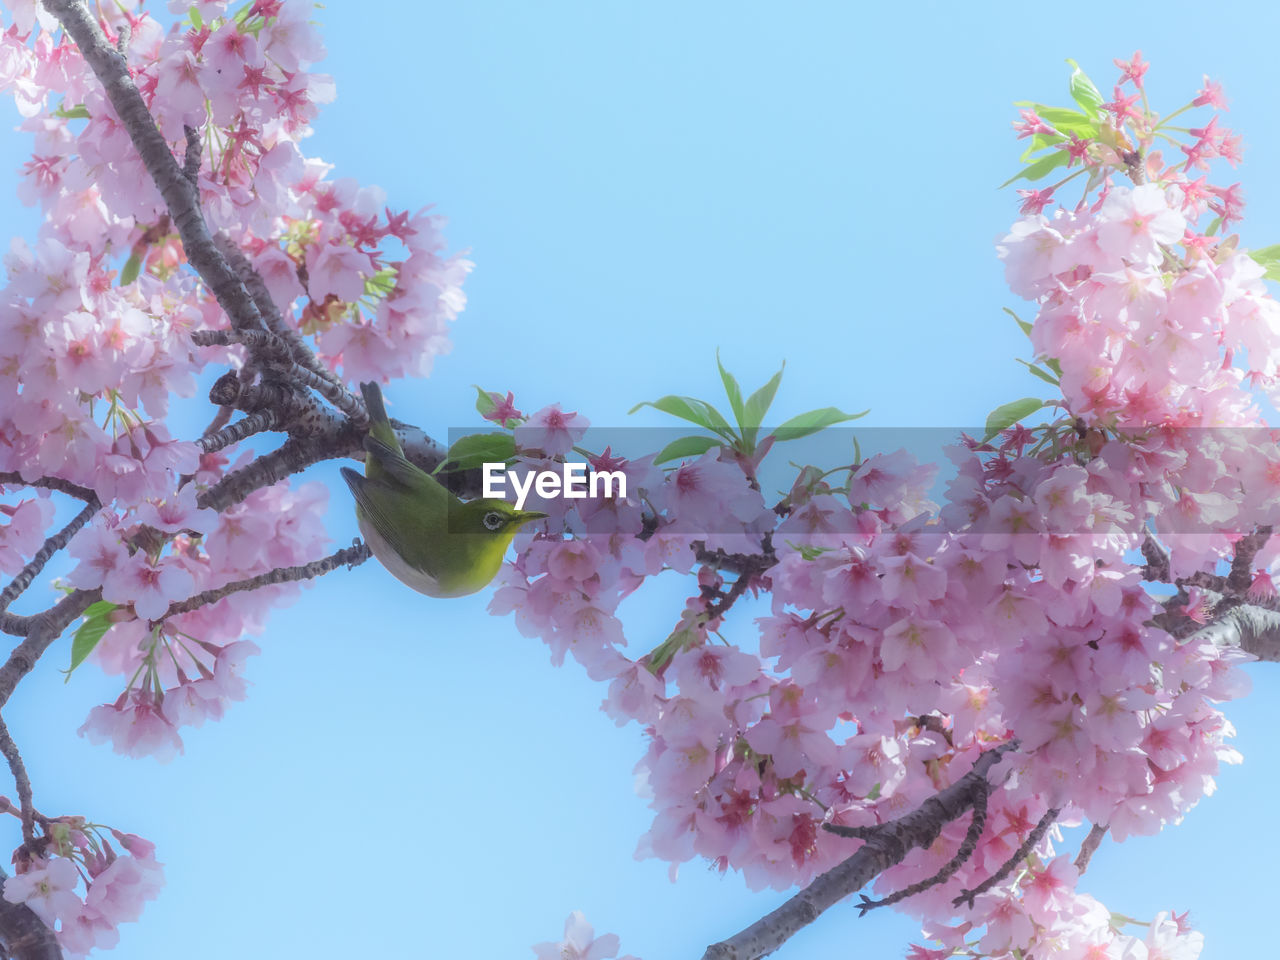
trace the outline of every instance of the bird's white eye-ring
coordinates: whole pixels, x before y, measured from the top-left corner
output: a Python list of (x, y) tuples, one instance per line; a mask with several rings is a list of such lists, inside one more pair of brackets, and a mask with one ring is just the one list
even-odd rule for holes
[(491, 511), (484, 514), (482, 521), (485, 527), (490, 531), (496, 531), (502, 528), (505, 522), (505, 518), (497, 511)]

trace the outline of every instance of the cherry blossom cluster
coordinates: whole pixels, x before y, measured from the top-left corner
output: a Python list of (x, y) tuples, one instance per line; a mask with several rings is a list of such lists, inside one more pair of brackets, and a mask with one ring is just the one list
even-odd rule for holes
[[(138, 512), (138, 524), (131, 526), (105, 510), (73, 540), (68, 553), (79, 562), (67, 577), (73, 587), (101, 586), (104, 602), (119, 604), (122, 612), (94, 648), (91, 657), (106, 673), (126, 678), (126, 688), (115, 702), (94, 708), (80, 731), (94, 742), (110, 741), (116, 753), (170, 760), (183, 749), (179, 728), (220, 719), (227, 704), (245, 698), (246, 683), (241, 674), (245, 658), (261, 652), (255, 643), (241, 638), (247, 633), (262, 633), (270, 608), (297, 596), (301, 586), (294, 581), (230, 594), (212, 603), (166, 617), (171, 601), (218, 588), (318, 554), (327, 540), (321, 520), (327, 499), (327, 488), (317, 482), (295, 488), (280, 484), (253, 492), (246, 500), (218, 514), (196, 507), (190, 485), (171, 500)], [(172, 536), (166, 554), (155, 556), (127, 545), (157, 530)]]
[[(1176, 131), (1146, 105), (1141, 57), (1134, 55), (1108, 103), (1078, 70), (1071, 87), (1080, 111), (1030, 106), (1019, 121), (1038, 177), (1062, 167), (1060, 182), (1023, 193), (1023, 216), (999, 245), (1011, 291), (1033, 302), (1034, 370), (1056, 387), (1050, 422), (1029, 427), (1007, 421), (946, 451), (953, 469), (939, 498), (936, 469), (896, 450), (828, 469), (803, 468), (782, 500), (767, 502), (757, 472), (785, 429), (759, 440), (735, 381), (720, 370), (739, 428), (702, 401), (674, 397), (662, 408), (713, 430), (673, 456), (592, 452), (590, 467), (627, 476), (625, 496), (526, 503), (550, 516), (539, 532), (520, 535), (490, 607), (607, 686), (603, 709), (619, 724), (639, 722), (649, 743), (637, 766), (655, 817), (637, 852), (678, 865), (699, 856), (761, 888), (803, 885), (850, 855), (861, 841), (822, 828), (867, 828), (897, 818), (961, 779), (987, 750), (1003, 748), (974, 848), (943, 881), (928, 884), (968, 842), (963, 820), (877, 879), (876, 895), (923, 887), (895, 905), (921, 917), (928, 941), (914, 956), (1197, 957), (1202, 939), (1179, 916), (1157, 915), (1141, 938), (1084, 891), (1055, 826), (1090, 822), (1118, 841), (1175, 823), (1213, 788), (1219, 763), (1237, 760), (1219, 703), (1245, 693), (1244, 654), (1196, 635), (1221, 600), (1213, 579), (1256, 528), (1278, 520), (1280, 448), (1259, 411), (1280, 392), (1276, 314), (1259, 265), (1226, 230), (1242, 215), (1239, 188), (1208, 183), (1209, 160), (1238, 158), (1239, 140), (1210, 117), (1167, 164), (1154, 147)], [(190, 272), (169, 212), (80, 51), (31, 0), (21, 0), (0, 34), (0, 87), (12, 92), (34, 146), (21, 191), (45, 216), (38, 239), (10, 247), (0, 305), (0, 472), (78, 485), (103, 506), (69, 543), (71, 587), (100, 593), (94, 663), (126, 679), (119, 699), (92, 710), (80, 732), (125, 754), (170, 759), (183, 748), (179, 728), (217, 718), (246, 692), (243, 668), (271, 607), (297, 594), (296, 584), (200, 596), (316, 556), (325, 540), (323, 487), (276, 483), (215, 513), (201, 497), (253, 459), (233, 444), (198, 444), (172, 435), (165, 422), (170, 396), (188, 396), (211, 363), (253, 371), (243, 346), (208, 346), (195, 333), (227, 329), (229, 320)], [(425, 375), (446, 346), (468, 261), (445, 253), (439, 216), (391, 212), (376, 189), (337, 179), (298, 147), (333, 83), (310, 67), (324, 54), (306, 0), (253, 0), (234, 12), (221, 0), (170, 4), (181, 21), (166, 29), (130, 1), (99, 12), (163, 136), (190, 167), (210, 229), (236, 238), (289, 328), (347, 381)], [(20, 848), (20, 875), (4, 884), (5, 898), (30, 905), (72, 953), (107, 945), (159, 882), (150, 844), (115, 832), (119, 855), (96, 826), (64, 818)], [(584, 444), (588, 420), (553, 403), (525, 417), (512, 395), (484, 394), (480, 412), (508, 433), (517, 471), (553, 467)], [(0, 571), (17, 572), (51, 532), (52, 499), (25, 491), (0, 509)], [(687, 576), (691, 593), (663, 636), (628, 640), (618, 606), (651, 578)], [(540, 956), (610, 957), (619, 945), (572, 914), (562, 942), (535, 947)], [(1269, 572), (1279, 548), (1267, 542), (1252, 560), (1253, 593), (1274, 596)], [(828, 408), (790, 423), (792, 435), (853, 418)], [(1221, 91), (1208, 82), (1184, 110), (1222, 107)], [(1084, 187), (1079, 203), (1045, 212), (1072, 180)], [(1155, 578), (1180, 591), (1171, 598), (1144, 585)]]
[[(550, 500), (550, 532), (521, 538), (490, 607), (549, 645), (556, 664), (569, 653), (609, 689), (603, 709), (619, 723), (640, 722), (650, 743), (638, 766), (656, 816), (637, 853), (678, 864), (698, 856), (741, 872), (752, 887), (803, 885), (850, 854), (859, 842), (825, 833), (823, 825), (870, 826), (905, 814), (968, 771), (981, 751), (1017, 740), (986, 810), (987, 828), (955, 874), (898, 904), (923, 919), (936, 948), (916, 947), (916, 957), (1041, 955), (1099, 958), (1198, 956), (1202, 938), (1181, 919), (1160, 914), (1140, 937), (1077, 886), (1079, 869), (1055, 851), (1056, 827), (1031, 846), (1003, 881), (965, 898), (1017, 854), (1041, 819), (1104, 826), (1116, 842), (1175, 823), (1213, 788), (1219, 763), (1238, 761), (1219, 703), (1246, 693), (1245, 654), (1166, 627), (1171, 610), (1196, 626), (1212, 616), (1213, 596), (1191, 587), (1182, 607), (1148, 588), (1144, 545), (1165, 558), (1170, 580), (1225, 568), (1245, 533), (1280, 520), (1280, 449), (1258, 406), (1275, 395), (1280, 325), (1259, 264), (1220, 231), (1240, 216), (1240, 191), (1187, 178), (1213, 156), (1235, 161), (1238, 140), (1212, 121), (1192, 131), (1184, 162), (1166, 167), (1150, 146), (1161, 121), (1138, 107), (1144, 63), (1135, 55), (1121, 80), (1140, 91), (1093, 109), (1093, 136), (1061, 132), (1029, 110), (1020, 126), (1090, 178), (1079, 205), (1042, 214), (1056, 187), (1042, 192), (999, 246), (1012, 291), (1037, 305), (1028, 333), (1045, 377), (1060, 386), (1056, 420), (964, 441), (946, 452), (954, 468), (940, 509), (929, 501), (934, 472), (901, 451), (868, 457), (841, 471), (804, 470), (783, 502), (766, 505), (747, 457), (727, 443), (665, 471), (649, 458), (591, 457), (592, 466), (627, 472), (629, 498), (571, 507)], [(697, 575), (697, 589), (667, 638), (630, 656), (617, 605), (648, 579), (668, 571)], [(513, 429), (517, 450), (533, 462), (567, 452), (572, 443), (543, 440), (564, 417), (557, 405), (525, 419), (510, 396), (493, 395), (489, 419)], [(880, 875), (875, 890), (887, 895), (937, 874), (962, 844), (966, 824), (948, 824), (941, 842)], [(754, 634), (723, 614), (742, 591), (726, 585), (726, 567), (773, 604)], [(1254, 557), (1253, 595), (1270, 597), (1274, 541)], [(1208, 83), (1188, 108), (1222, 106), (1220, 90)]]
[[(94, 711), (84, 732), (133, 755), (170, 756), (181, 747), (176, 726), (218, 716), (227, 700), (243, 695), (238, 666), (255, 648), (240, 636), (261, 630), (268, 608), (297, 590), (287, 584), (241, 594), (165, 619), (170, 604), (274, 568), (313, 559), (326, 539), (318, 517), (325, 500), (320, 486), (263, 489), (219, 515), (198, 505), (200, 494), (251, 459), (231, 447), (211, 453), (171, 435), (165, 423), (170, 396), (189, 396), (207, 365), (244, 362), (240, 348), (194, 346), (193, 331), (226, 329), (227, 319), (205, 288), (186, 269), (175, 226), (127, 133), (75, 45), (36, 3), (21, 2), (0, 35), (0, 86), (14, 95), (34, 146), (22, 180), (23, 200), (40, 206), (45, 217), (37, 242), (15, 241), (5, 260), (9, 281), (0, 293), (0, 471), (15, 471), (28, 481), (53, 477), (91, 489), (105, 508), (71, 543), (73, 587), (97, 589), (116, 609), (95, 661), (128, 679), (120, 702)], [(309, 66), (324, 55), (310, 3), (259, 0), (232, 12), (224, 2), (169, 5), (183, 19), (166, 29), (135, 3), (111, 4), (100, 11), (107, 36), (117, 43), (160, 130), (181, 156), (189, 128), (200, 137), (200, 204), (210, 227), (240, 239), (288, 324), (310, 337), (320, 356), (349, 378), (423, 375), (447, 345), (446, 324), (465, 303), (459, 287), (469, 263), (444, 255), (439, 216), (390, 212), (377, 189), (328, 179), (328, 165), (300, 153), (318, 105), (332, 98), (332, 81)], [(0, 568), (14, 573), (47, 536), (54, 511), (47, 497), (30, 497), (0, 507)]]
[[(124, 683), (118, 700), (92, 709), (80, 733), (121, 753), (167, 760), (182, 750), (181, 728), (216, 719), (245, 693), (244, 662), (259, 649), (246, 635), (262, 632), (269, 610), (298, 596), (296, 581), (216, 595), (230, 584), (317, 559), (326, 543), (324, 486), (284, 482), (255, 491), (217, 513), (203, 505), (205, 494), (254, 458), (233, 443), (197, 444), (168, 426), (171, 397), (190, 397), (206, 370), (251, 363), (243, 346), (196, 346), (193, 332), (227, 330), (229, 319), (187, 265), (176, 225), (115, 110), (75, 44), (36, 0), (17, 0), (0, 13), (0, 89), (13, 95), (32, 145), (18, 193), (43, 214), (38, 238), (13, 241), (4, 257), (8, 281), (0, 288), (0, 469), (25, 481), (0, 487), (0, 572), (16, 575), (54, 532), (56, 488), (88, 491), (102, 508), (70, 541), (70, 587), (102, 593), (83, 623), (102, 630), (90, 659)], [(325, 54), (308, 0), (253, 0), (236, 9), (223, 2), (171, 3), (159, 19), (127, 0), (93, 7), (170, 148), (179, 158), (200, 147), (194, 178), (208, 229), (233, 239), (259, 273), (284, 322), (347, 381), (425, 375), (448, 344), (447, 326), (466, 303), (460, 287), (470, 263), (445, 251), (441, 216), (392, 211), (377, 188), (330, 178), (330, 166), (300, 150), (320, 106), (333, 98), (333, 82), (312, 67)], [(151, 852), (117, 855), (99, 833), (83, 824), (5, 884), (6, 897), (32, 905), (71, 953), (113, 943), (115, 923), (132, 918), (160, 880)]]
[(155, 860), (155, 845), (136, 835), (88, 822), (83, 817), (61, 817), (44, 820), (44, 836), (36, 840), (37, 853), (24, 846), (15, 854), (16, 874), (4, 882), (3, 898), (10, 903), (25, 905), (56, 933), (58, 943), (68, 956), (84, 956), (92, 950), (114, 947), (119, 940), (118, 924), (139, 920), (145, 902), (156, 898), (163, 883), (162, 865)]

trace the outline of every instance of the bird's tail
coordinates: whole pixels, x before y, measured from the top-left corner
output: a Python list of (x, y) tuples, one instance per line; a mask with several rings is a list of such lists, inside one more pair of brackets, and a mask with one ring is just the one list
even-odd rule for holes
[(400, 452), (401, 448), (389, 421), (379, 385), (375, 382), (360, 383), (362, 396), (370, 418), (370, 435), (392, 450)]

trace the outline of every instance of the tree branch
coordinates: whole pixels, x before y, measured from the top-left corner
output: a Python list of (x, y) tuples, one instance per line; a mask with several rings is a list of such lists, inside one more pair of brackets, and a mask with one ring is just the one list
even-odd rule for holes
[(14, 779), (20, 803), (23, 840), (28, 850), (35, 853), (34, 827), (36, 818), (31, 783), (19, 750), (2, 718), (0, 718), (0, 751), (6, 759)]
[(971, 821), (965, 837), (951, 860), (932, 876), (902, 889), (887, 897), (874, 901), (864, 895), (859, 906), (859, 916), (863, 916), (871, 909), (894, 904), (932, 887), (943, 883), (956, 873), (963, 864), (973, 855), (985, 825), (989, 785), (985, 779), (980, 779), (974, 783), (974, 796)]
[[(273, 409), (265, 409), (249, 415), (235, 423), (227, 425), (206, 434), (196, 441), (196, 445), (205, 453), (211, 453), (258, 433), (275, 429), (278, 417)], [(221, 409), (231, 409), (226, 407)]]
[(769, 954), (835, 903), (858, 890), (880, 873), (903, 860), (912, 849), (929, 846), (937, 837), (945, 824), (958, 818), (973, 805), (979, 791), (978, 780), (986, 782), (987, 772), (1007, 752), (1017, 748), (1017, 741), (1011, 741), (981, 755), (967, 774), (901, 818), (866, 829), (865, 843), (847, 859), (817, 878), (807, 887), (780, 907), (732, 937), (708, 947), (702, 960), (756, 960)]
[(1095, 823), (1091, 827), (1090, 832), (1082, 843), (1074, 864), (1080, 875), (1085, 873), (1092, 857), (1100, 845), (1108, 830), (1108, 825), (1100, 825)]
[(96, 500), (96, 493), (92, 490), (78, 485), (57, 477), (41, 477), (30, 480), (23, 479), (20, 473), (14, 472), (0, 472), (0, 485), (15, 486), (24, 486), (48, 489), (64, 493), (85, 501)]
[(199, 131), (195, 128), (184, 124), (184, 131), (186, 143), (186, 149), (183, 168), (183, 174), (194, 187), (198, 187), (198, 177), (201, 158), (201, 147)]
[[(18, 960), (62, 960), (62, 953), (54, 934), (26, 904), (14, 904), (0, 898), (0, 943), (5, 951), (3, 955)], [(8, 874), (0, 869), (0, 881), (8, 880)]]
[(213, 238), (219, 249), (240, 278), (272, 334), (286, 344), (293, 362), (326, 385), (314, 388), (339, 410), (363, 428), (369, 423), (362, 399), (347, 390), (342, 380), (318, 360), (297, 331), (285, 322), (263, 279), (234, 242), (222, 232)]
[(52, 607), (38, 614), (24, 618), (12, 618), (11, 622), (19, 622), (26, 638), (12, 650), (6, 662), (0, 668), (0, 709), (6, 704), (21, 678), (31, 671), (38, 659), (71, 622), (81, 616), (91, 604), (101, 599), (101, 590), (77, 590), (66, 596)]
[(41, 571), (52, 556), (64, 547), (69, 541), (101, 508), (95, 495), (76, 516), (56, 534), (46, 540), (42, 546), (8, 586), (0, 592), (0, 614), (4, 613), (9, 605), (24, 591)]
[(1168, 553), (1163, 548), (1149, 533), (1144, 539), (1140, 550), (1146, 562), (1141, 575), (1144, 580), (1168, 583), (1172, 578)]
[(965, 903), (972, 909), (976, 897), (998, 885), (1031, 851), (1058, 818), (1061, 808), (1049, 808), (1021, 845), (995, 872), (975, 888), (964, 891), (952, 901), (954, 907)]
[(159, 190), (177, 228), (188, 261), (201, 277), (237, 330), (265, 330), (265, 324), (253, 300), (216, 246), (200, 211), (198, 190), (179, 165), (149, 111), (128, 71), (126, 61), (108, 42), (100, 26), (79, 0), (43, 0), (45, 7), (60, 23), (100, 82), (121, 123), (129, 135), (147, 171)]
[[(198, 500), (200, 506), (220, 511), (241, 501), (255, 490), (273, 484), (322, 460), (346, 458), (364, 459), (363, 433), (349, 420), (332, 416), (312, 434), (291, 437), (279, 448), (258, 458), (239, 470), (227, 475), (203, 493)], [(393, 428), (408, 460), (430, 473), (447, 457), (446, 449), (418, 428), (393, 420)], [(480, 472), (474, 469), (442, 478), (450, 490), (461, 496), (479, 496), (481, 488)]]
[(1271, 525), (1261, 525), (1254, 532), (1243, 537), (1236, 543), (1230, 572), (1226, 580), (1226, 588), (1224, 592), (1233, 596), (1243, 596), (1252, 584), (1252, 569), (1254, 560), (1258, 552), (1270, 537), (1272, 530)]
[(172, 604), (160, 620), (179, 615), (216, 602), (233, 593), (247, 591), (270, 585), (311, 579), (325, 574), (341, 566), (354, 567), (371, 558), (372, 553), (364, 543), (358, 542), (352, 546), (336, 552), (327, 557), (302, 565), (278, 568), (254, 577), (231, 582), (221, 587), (208, 590), (180, 602)]

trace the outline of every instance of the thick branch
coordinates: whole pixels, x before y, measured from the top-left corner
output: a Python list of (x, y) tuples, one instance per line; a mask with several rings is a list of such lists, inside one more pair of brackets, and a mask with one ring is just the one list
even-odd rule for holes
[(1238, 647), (1264, 661), (1275, 662), (1280, 661), (1280, 612), (1253, 604), (1239, 603), (1234, 605), (1224, 602), (1217, 607), (1214, 621), (1191, 634), (1186, 642), (1210, 642), (1216, 645)]
[(1258, 552), (1270, 537), (1272, 530), (1271, 525), (1262, 525), (1254, 532), (1243, 537), (1236, 542), (1230, 572), (1227, 578), (1225, 592), (1234, 596), (1243, 596), (1251, 586), (1253, 562)]
[(880, 873), (902, 861), (912, 849), (930, 846), (946, 823), (957, 819), (972, 807), (979, 791), (978, 780), (985, 781), (988, 771), (1008, 751), (1017, 747), (1015, 741), (981, 754), (970, 772), (901, 818), (870, 829), (864, 845), (843, 862), (815, 879), (806, 889), (763, 918), (727, 940), (708, 946), (702, 960), (756, 960), (774, 951), (793, 935), (838, 901), (860, 889)]
[[(11, 957), (15, 960), (62, 960), (62, 953), (54, 934), (26, 904), (13, 904), (0, 898), (0, 941), (5, 957)], [(6, 880), (9, 876), (0, 869), (0, 881)]]
[(198, 177), (201, 158), (201, 145), (199, 131), (195, 128), (184, 124), (184, 131), (186, 143), (186, 149), (183, 168), (183, 174), (193, 186), (198, 186)]
[(275, 429), (277, 417), (273, 409), (265, 409), (249, 415), (235, 423), (227, 425), (206, 434), (196, 441), (197, 446), (205, 453), (214, 452), (257, 433)]
[(1144, 580), (1169, 583), (1172, 579), (1169, 555), (1157, 541), (1149, 533), (1144, 539), (1141, 547), (1141, 551), (1146, 563), (1142, 571), (1142, 576)]
[(220, 512), (232, 505), (241, 502), (255, 490), (272, 485), (322, 460), (353, 456), (362, 449), (356, 431), (352, 430), (336, 432), (332, 437), (314, 436), (303, 439), (291, 438), (275, 450), (256, 459), (241, 469), (227, 475), (198, 497), (199, 505)]
[(985, 779), (975, 781), (971, 821), (965, 837), (953, 857), (934, 875), (904, 888), (875, 902), (863, 894), (859, 907), (861, 917), (871, 909), (894, 904), (945, 882), (958, 871), (963, 864), (973, 856), (985, 826), (989, 785)]
[(25, 639), (14, 648), (4, 665), (0, 667), (0, 709), (5, 705), (22, 677), (29, 673), (45, 650), (58, 638), (69, 624), (83, 614), (91, 604), (101, 599), (100, 589), (90, 590), (77, 590), (66, 596), (51, 608), (31, 617), (10, 619), (21, 622)]
[[(329, 459), (352, 458), (363, 459), (362, 434), (351, 421), (331, 415), (319, 429), (306, 436), (292, 437), (276, 450), (262, 456), (241, 469), (224, 477), (201, 495), (199, 505), (220, 511), (241, 501), (255, 490), (275, 483), (316, 463)], [(428, 472), (433, 471), (446, 457), (446, 449), (417, 428), (393, 421), (393, 426), (407, 459)], [(450, 489), (461, 496), (478, 496), (481, 488), (480, 472), (476, 470), (444, 478)]]
[[(301, 381), (311, 385), (310, 376), (321, 382), (313, 387), (340, 411), (362, 427), (367, 426), (368, 418), (362, 400), (351, 393), (337, 376), (315, 357), (298, 332), (285, 322), (263, 279), (234, 242), (223, 233), (219, 233), (213, 240), (238, 275), (273, 335), (287, 345), (292, 361), (302, 370), (294, 371)], [(304, 373), (309, 375), (306, 380), (302, 379)]]
[(358, 543), (319, 560), (302, 565), (278, 568), (254, 577), (231, 582), (221, 587), (204, 591), (183, 601), (171, 605), (161, 619), (166, 619), (218, 601), (233, 593), (252, 590), (266, 586), (315, 578), (342, 566), (353, 567), (368, 560), (373, 554), (365, 544)]
[(87, 64), (94, 72), (164, 200), (180, 236), (187, 259), (203, 280), (237, 330), (265, 330), (264, 322), (253, 300), (214, 243), (199, 207), (199, 192), (177, 161), (156, 125), (128, 71), (125, 60), (108, 42), (100, 26), (79, 0), (43, 0), (46, 9), (59, 20), (64, 30), (75, 42)]

